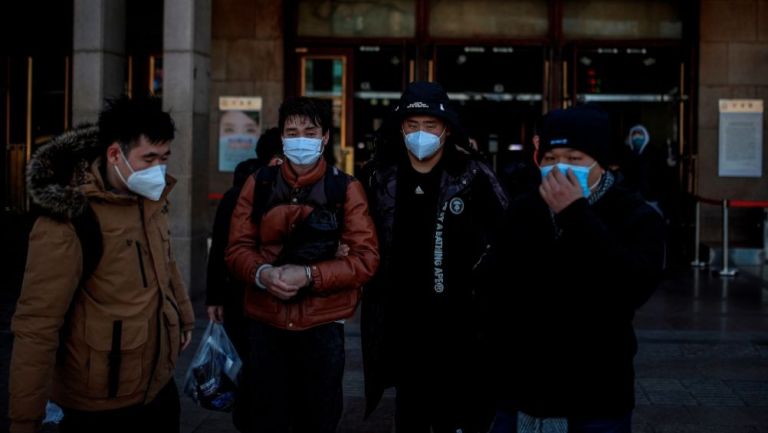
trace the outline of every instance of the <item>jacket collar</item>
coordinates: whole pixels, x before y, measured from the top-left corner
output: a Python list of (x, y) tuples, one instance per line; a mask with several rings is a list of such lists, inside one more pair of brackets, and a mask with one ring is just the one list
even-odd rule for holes
[(325, 173), (327, 165), (326, 161), (322, 157), (317, 164), (308, 172), (300, 176), (298, 176), (288, 161), (282, 164), (281, 168), (280, 168), (282, 176), (291, 187), (296, 188), (314, 184), (320, 180)]

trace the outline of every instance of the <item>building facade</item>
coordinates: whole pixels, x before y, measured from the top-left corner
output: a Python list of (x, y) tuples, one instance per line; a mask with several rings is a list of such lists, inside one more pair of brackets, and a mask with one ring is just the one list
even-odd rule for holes
[[(260, 98), (256, 119), (262, 131), (277, 124), (277, 108), (285, 96), (304, 95), (325, 99), (334, 112), (333, 145), (338, 165), (353, 173), (372, 155), (374, 133), (405, 86), (411, 80), (436, 80), (446, 87), (469, 133), (498, 170), (530, 161), (537, 118), (550, 109), (591, 102), (599, 104), (612, 116), (617, 153), (623, 149), (630, 128), (641, 123), (650, 132), (648, 146), (663, 158), (652, 172), (662, 186), (675, 235), (672, 246), (683, 260), (692, 253), (693, 195), (717, 199), (767, 200), (767, 177), (718, 177), (718, 100), (723, 99), (764, 99), (768, 93), (768, 0), (647, 0), (374, 0), (348, 1), (326, 0), (71, 0), (1, 5), (4, 47), (0, 55), (1, 135), (6, 147), (1, 198), (6, 211), (23, 212), (27, 209), (23, 180), (24, 164), (37, 146), (73, 125), (94, 120), (104, 98), (123, 93), (160, 95), (179, 127), (170, 172), (181, 181), (173, 194), (174, 245), (194, 293), (203, 289), (207, 237), (218, 195), (230, 186), (232, 173), (222, 169), (219, 126), (222, 97)], [(734, 209), (735, 241), (762, 246), (763, 209)], [(704, 240), (718, 240), (721, 226), (718, 208), (704, 208)]]

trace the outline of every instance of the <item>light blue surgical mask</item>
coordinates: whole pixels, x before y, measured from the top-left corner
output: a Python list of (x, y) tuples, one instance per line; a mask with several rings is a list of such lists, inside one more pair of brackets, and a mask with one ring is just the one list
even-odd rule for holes
[(567, 170), (570, 168), (576, 177), (579, 184), (581, 186), (584, 197), (588, 197), (591, 193), (591, 188), (588, 184), (588, 177), (591, 170), (596, 164), (596, 162), (589, 166), (584, 166), (561, 163), (554, 164), (540, 167), (542, 178), (546, 177), (556, 165), (563, 175), (567, 175)]
[(294, 137), (283, 137), (283, 152), (288, 159), (293, 163), (297, 165), (311, 165), (318, 161), (322, 154), (323, 148), (322, 138)]
[(246, 147), (250, 150), (255, 149), (258, 141), (258, 136), (251, 134), (228, 134), (220, 136), (220, 141), (229, 145), (233, 145), (241, 142), (240, 146)]
[(410, 153), (420, 161), (431, 157), (438, 151), (441, 146), (440, 139), (445, 131), (445, 128), (440, 136), (424, 131), (417, 131), (405, 134), (405, 144)]

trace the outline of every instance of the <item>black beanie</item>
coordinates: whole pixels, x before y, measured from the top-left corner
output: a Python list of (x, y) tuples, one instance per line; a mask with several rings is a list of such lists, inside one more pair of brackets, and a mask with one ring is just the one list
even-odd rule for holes
[(419, 115), (427, 115), (436, 117), (441, 119), (448, 123), (454, 130), (461, 128), (457, 115), (449, 105), (449, 99), (447, 93), (440, 84), (433, 82), (416, 81), (409, 83), (393, 111), (400, 122), (408, 116)]
[(597, 161), (602, 167), (607, 168), (610, 163), (611, 156), (610, 143), (610, 127), (608, 113), (593, 105), (583, 105), (572, 108), (552, 110), (543, 119), (540, 132), (540, 143), (538, 153), (538, 162), (540, 162), (546, 152), (553, 148), (564, 147), (571, 148), (586, 153)]

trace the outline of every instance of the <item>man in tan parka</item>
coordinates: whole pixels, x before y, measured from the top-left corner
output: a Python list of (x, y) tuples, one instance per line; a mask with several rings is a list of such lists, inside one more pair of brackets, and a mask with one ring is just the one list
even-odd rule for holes
[[(168, 218), (168, 194), (175, 181), (164, 173), (174, 134), (173, 121), (157, 99), (135, 100), (120, 98), (109, 102), (99, 118), (98, 127), (83, 127), (61, 135), (37, 151), (28, 168), (28, 188), (32, 201), (43, 211), (32, 229), (22, 292), (11, 324), (15, 336), (10, 375), (10, 408), (11, 432), (39, 432), (48, 398), (62, 406), (64, 413), (59, 432), (94, 432), (179, 431), (179, 400), (173, 374), (178, 355), (189, 344), (194, 322), (192, 307), (172, 254)], [(85, 258), (95, 245), (84, 240), (72, 222), (86, 212), (93, 216), (89, 225), (100, 228), (101, 254), (93, 270), (84, 273)]]

